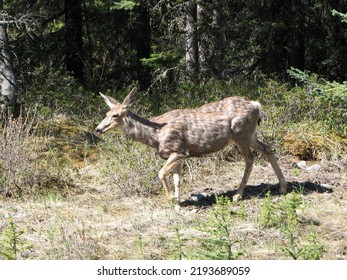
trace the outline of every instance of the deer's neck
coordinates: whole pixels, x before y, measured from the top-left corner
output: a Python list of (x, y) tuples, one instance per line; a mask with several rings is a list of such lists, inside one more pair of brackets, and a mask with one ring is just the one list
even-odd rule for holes
[(123, 120), (122, 128), (124, 132), (134, 139), (139, 141), (151, 147), (158, 148), (158, 141), (157, 130), (159, 127), (159, 125), (147, 119), (141, 117), (132, 112), (128, 111), (127, 116)]

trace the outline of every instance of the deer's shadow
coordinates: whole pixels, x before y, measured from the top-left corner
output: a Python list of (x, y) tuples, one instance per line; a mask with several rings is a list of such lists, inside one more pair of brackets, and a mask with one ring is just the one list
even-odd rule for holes
[[(181, 206), (186, 206), (207, 207), (212, 205), (216, 203), (216, 195), (229, 197), (231, 201), (237, 190), (233, 190), (224, 192), (211, 192), (208, 190), (205, 192), (197, 193), (193, 194), (187, 199), (185, 201), (181, 202)], [(315, 183), (309, 181), (301, 182), (293, 181), (295, 182), (288, 182), (288, 186), (287, 193), (295, 191), (302, 193), (303, 195), (307, 195), (314, 192), (319, 193), (332, 193), (334, 189)], [(244, 191), (243, 200), (251, 199), (253, 197), (264, 198), (267, 193), (270, 192), (271, 196), (275, 196), (280, 195), (279, 188), (279, 184), (265, 184), (263, 183), (259, 185), (251, 186), (247, 185)]]

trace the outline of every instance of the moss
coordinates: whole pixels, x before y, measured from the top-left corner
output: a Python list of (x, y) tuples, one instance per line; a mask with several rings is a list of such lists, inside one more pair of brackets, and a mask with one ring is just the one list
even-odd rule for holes
[(305, 123), (306, 124), (299, 124), (296, 128), (291, 128), (289, 132), (284, 136), (283, 147), (285, 151), (293, 155), (298, 157), (303, 160), (321, 160), (322, 158), (326, 158), (330, 159), (335, 158), (339, 158), (347, 152), (347, 139), (341, 137), (335, 134), (320, 130), (315, 127)]
[(284, 138), (283, 148), (291, 154), (299, 157), (300, 159), (305, 160), (317, 160), (319, 159), (319, 155), (318, 151), (322, 148), (322, 143), (320, 143), (314, 138), (307, 139), (306, 137), (302, 137), (301, 135), (293, 134), (292, 133), (287, 135)]
[(85, 166), (86, 161), (94, 160), (97, 156), (97, 150), (95, 144), (101, 140), (93, 133), (90, 128), (85, 125), (83, 125), (72, 119), (61, 116), (41, 123), (38, 128), (38, 133), (48, 135), (48, 149), (55, 149), (56, 152), (60, 161), (69, 165), (74, 168), (81, 168)]

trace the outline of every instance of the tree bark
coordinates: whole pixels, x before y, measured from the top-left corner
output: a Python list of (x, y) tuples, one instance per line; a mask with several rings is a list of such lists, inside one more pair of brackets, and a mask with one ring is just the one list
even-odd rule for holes
[(81, 0), (64, 0), (65, 18), (65, 64), (68, 71), (72, 72), (73, 76), (81, 82), (84, 83), (84, 66), (83, 37), (82, 12)]
[[(16, 91), (17, 85), (10, 54), (10, 47), (8, 39), (7, 30), (7, 26), (8, 25), (4, 24), (0, 26), (0, 87), (1, 91), (0, 102), (0, 111), (4, 113), (8, 107), (15, 105), (17, 97)], [(3, 11), (3, 0), (0, 0), (0, 13), (4, 12)]]
[(223, 8), (221, 0), (205, 1), (207, 0), (199, 0), (197, 3), (197, 16), (198, 54), (199, 80), (205, 81), (212, 77), (218, 79), (222, 78), (223, 47), (223, 42), (222, 9)]
[(207, 8), (207, 4), (205, 0), (199, 0), (197, 6), (197, 24), (198, 28), (197, 32), (198, 36), (198, 56), (199, 62), (198, 60), (199, 72), (200, 80), (204, 81), (208, 79), (210, 70), (210, 64), (209, 64), (211, 49), (211, 45), (209, 41), (209, 23), (207, 13), (208, 13)]
[(137, 62), (137, 71), (138, 79), (141, 88), (147, 90), (149, 87), (151, 82), (150, 69), (142, 64), (141, 59), (145, 58), (149, 58), (151, 53), (151, 36), (150, 19), (150, 15), (149, 10), (148, 1), (142, 0), (139, 5), (136, 9), (138, 13), (139, 19), (138, 23), (136, 27), (136, 40)]
[(188, 81), (192, 82), (196, 82), (198, 77), (198, 47), (196, 30), (197, 12), (197, 8), (196, 4), (192, 1), (187, 1), (184, 6), (185, 10), (185, 42), (186, 56), (185, 54), (186, 62), (186, 70)]
[(221, 2), (223, 2), (220, 0), (214, 0), (213, 3), (213, 15), (212, 22), (213, 44), (213, 48), (212, 71), (215, 77), (215, 78), (220, 79), (222, 78), (223, 66), (223, 39), (222, 16), (222, 11), (223, 7)]

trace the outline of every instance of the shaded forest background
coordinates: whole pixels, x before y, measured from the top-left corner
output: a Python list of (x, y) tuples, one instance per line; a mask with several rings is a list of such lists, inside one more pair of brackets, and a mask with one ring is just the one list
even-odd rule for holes
[(160, 99), (169, 94), (175, 94), (182, 83), (189, 86), (205, 84), (216, 80), (229, 82), (258, 81), (265, 77), (271, 77), (281, 81), (289, 81), (288, 70), (292, 67), (318, 74), (326, 79), (341, 82), (347, 80), (347, 24), (343, 22), (336, 11), (347, 12), (347, 2), (342, 0), (289, 0), (284, 2), (276, 0), (246, 1), (221, 0), (207, 1), (173, 1), (163, 0), (159, 1), (125, 0), (114, 1), (86, 0), (52, 0), (48, 1), (34, 0), (12, 0), (2, 2), (1, 25), (8, 33), (11, 58), (16, 80), (16, 89), (21, 103), (42, 90), (46, 91), (46, 102), (50, 102), (48, 96), (58, 94), (55, 89), (61, 87), (61, 83), (69, 82), (76, 89), (65, 93), (78, 96), (83, 87), (85, 94), (97, 91), (118, 90), (138, 83), (143, 90)]

